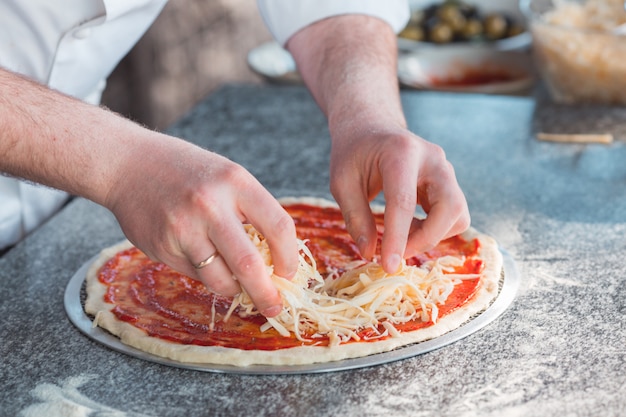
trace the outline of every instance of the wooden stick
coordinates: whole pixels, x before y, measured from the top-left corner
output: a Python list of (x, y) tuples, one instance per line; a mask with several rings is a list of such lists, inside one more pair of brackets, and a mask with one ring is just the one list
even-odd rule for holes
[(609, 144), (613, 142), (613, 134), (556, 134), (539, 132), (537, 135), (538, 140), (555, 142), (568, 143), (592, 143)]

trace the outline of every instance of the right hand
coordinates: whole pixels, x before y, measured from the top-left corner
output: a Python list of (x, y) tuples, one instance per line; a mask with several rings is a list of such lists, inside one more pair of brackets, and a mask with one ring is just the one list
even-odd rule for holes
[[(115, 215), (128, 239), (151, 258), (165, 263), (177, 271), (200, 280), (212, 291), (225, 296), (235, 296), (244, 288), (260, 312), (269, 317), (277, 315), (282, 309), (282, 301), (266, 270), (263, 259), (243, 228), (242, 223), (250, 223), (266, 238), (271, 252), (276, 275), (289, 279), (295, 275), (298, 264), (298, 248), (293, 220), (268, 191), (243, 167), (219, 155), (202, 149), (187, 142), (170, 137), (156, 137), (148, 144), (131, 150), (106, 198), (105, 204)], [(198, 269), (194, 267), (216, 251), (220, 254), (216, 259), (204, 268)]]
[[(267, 240), (273, 260), (275, 274), (287, 278), (294, 277), (298, 264), (298, 248), (293, 220), (272, 196), (247, 170), (225, 158), (179, 139), (151, 131), (113, 113), (64, 95), (23, 77), (0, 68), (0, 100), (5, 105), (0, 113), (0, 126), (7, 127), (0, 136), (0, 171), (82, 196), (106, 207), (114, 213), (129, 240), (153, 259), (166, 263), (175, 270), (200, 280), (210, 289), (226, 296), (233, 296), (245, 289), (260, 312), (268, 316), (277, 315), (282, 308), (282, 300), (267, 271), (264, 261), (242, 226), (243, 221), (252, 224)], [(211, 264), (199, 270), (193, 267), (216, 251), (220, 254)]]

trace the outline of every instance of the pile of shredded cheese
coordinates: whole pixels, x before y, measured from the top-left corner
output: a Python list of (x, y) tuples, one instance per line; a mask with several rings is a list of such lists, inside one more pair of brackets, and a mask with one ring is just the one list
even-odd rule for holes
[(566, 27), (595, 30), (604, 31), (610, 31), (626, 22), (626, 13), (624, 10), (624, 0), (588, 0), (585, 2), (566, 0), (554, 0), (555, 8), (544, 15), (544, 20), (549, 23)]
[(623, 0), (588, 0), (584, 2), (572, 0), (554, 0), (554, 9), (547, 12), (539, 20), (532, 23), (533, 49), (537, 66), (553, 98), (558, 102), (570, 104), (583, 103), (599, 103), (621, 105), (626, 105), (626, 36), (613, 34), (613, 30), (626, 23), (626, 14)]
[[(273, 328), (285, 337), (293, 334), (300, 340), (309, 341), (328, 336), (331, 346), (360, 339), (358, 332), (368, 329), (373, 338), (400, 335), (394, 325), (417, 319), (436, 322), (438, 318), (438, 305), (443, 304), (458, 283), (465, 279), (479, 278), (478, 274), (454, 274), (455, 267), (463, 265), (464, 259), (451, 256), (444, 256), (434, 261), (430, 261), (419, 267), (403, 264), (399, 271), (388, 275), (379, 264), (370, 262), (351, 265), (343, 275), (331, 273), (325, 280), (317, 270), (315, 261), (304, 241), (300, 241), (300, 261), (297, 274), (292, 281), (274, 275), (269, 248), (264, 238), (252, 226), (246, 226), (249, 235), (263, 256), (274, 283), (282, 295), (284, 308), (278, 316), (267, 319), (261, 330)], [(233, 300), (225, 320), (239, 307), (238, 314), (245, 315), (258, 314), (249, 296), (244, 291)], [(385, 330), (380, 332), (379, 325)]]

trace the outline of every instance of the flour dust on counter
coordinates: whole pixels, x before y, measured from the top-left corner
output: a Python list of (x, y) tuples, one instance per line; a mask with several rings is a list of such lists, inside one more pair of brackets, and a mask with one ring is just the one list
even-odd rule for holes
[(140, 413), (121, 411), (107, 406), (91, 399), (80, 392), (79, 389), (90, 381), (96, 379), (97, 375), (86, 374), (82, 374), (77, 376), (67, 378), (66, 380), (59, 384), (48, 382), (41, 383), (34, 388), (31, 393), (36, 402), (21, 411), (18, 417), (49, 417), (53, 416), (74, 417), (85, 417), (97, 415), (105, 415), (111, 417), (150, 417)]
[(584, 396), (577, 393), (549, 393), (542, 380), (545, 374), (553, 371), (554, 365), (545, 364), (532, 366), (529, 372), (522, 370), (501, 378), (488, 385), (476, 388), (465, 393), (445, 414), (460, 417), (522, 417), (535, 415), (537, 409), (542, 409), (546, 415), (593, 416), (610, 405), (619, 406), (620, 401), (616, 396), (598, 388), (590, 388)]

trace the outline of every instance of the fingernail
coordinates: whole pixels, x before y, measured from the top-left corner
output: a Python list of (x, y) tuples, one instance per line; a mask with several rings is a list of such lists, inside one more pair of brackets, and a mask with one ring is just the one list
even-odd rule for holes
[(277, 305), (267, 308), (261, 312), (266, 317), (273, 317), (278, 315), (282, 310), (282, 305)]
[(291, 271), (282, 278), (285, 278), (290, 281), (295, 277), (298, 271), (296, 268), (295, 270)]
[(385, 270), (389, 273), (396, 273), (400, 270), (401, 266), (401, 257), (397, 254), (393, 254), (388, 257)]
[(360, 236), (357, 240), (357, 246), (362, 256), (364, 254), (367, 248), (367, 238), (364, 236)]

